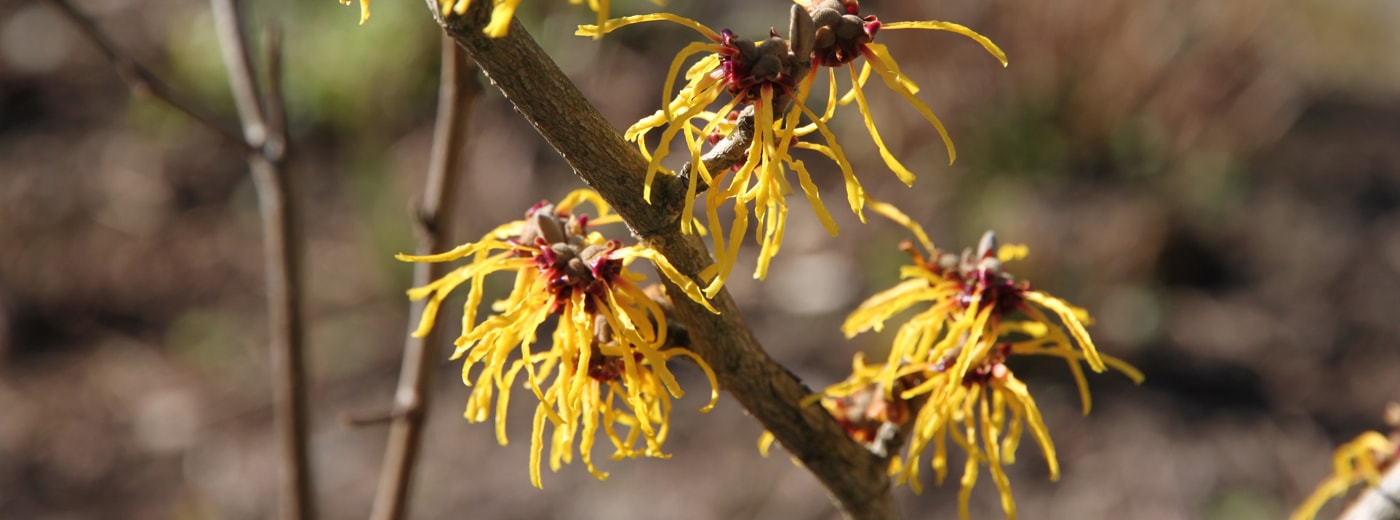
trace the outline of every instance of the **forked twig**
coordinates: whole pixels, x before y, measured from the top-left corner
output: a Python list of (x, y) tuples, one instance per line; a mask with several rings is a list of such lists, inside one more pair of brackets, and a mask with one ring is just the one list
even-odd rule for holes
[(301, 290), (301, 237), (291, 180), (286, 165), (285, 111), (282, 105), (280, 60), (280, 32), (269, 29), (267, 87), (260, 99), (236, 0), (211, 0), (213, 18), (247, 145), (255, 151), (246, 155), (258, 197), (264, 246), (265, 277), (273, 377), (273, 405), (279, 449), (280, 497), (280, 517), (286, 519), (308, 519), (316, 517), (308, 444), (309, 434), (308, 401), (304, 354), (305, 336)]
[[(456, 204), (457, 184), (465, 157), (463, 145), (472, 104), (482, 91), (474, 76), (476, 69), (467, 58), (466, 53), (450, 38), (443, 36), (438, 108), (429, 168), (418, 213), (418, 239), (417, 254), (424, 255), (445, 251), (452, 246), (451, 224)], [(392, 422), (378, 489), (371, 513), (371, 520), (388, 520), (406, 517), (409, 491), (426, 421), (432, 371), (438, 358), (439, 328), (435, 327), (424, 337), (413, 337), (411, 333), (406, 340), (400, 378), (391, 413), (387, 415)], [(414, 286), (422, 286), (444, 275), (449, 267), (448, 263), (414, 263)], [(425, 307), (425, 301), (417, 301), (411, 304), (409, 331), (414, 330)]]
[(301, 242), (290, 180), (285, 166), (287, 151), (285, 116), (281, 86), (281, 55), (280, 32), (273, 26), (267, 31), (265, 88), (260, 99), (235, 0), (210, 0), (214, 19), (242, 123), (243, 137), (177, 94), (169, 85), (125, 53), (90, 19), (67, 0), (49, 0), (101, 49), (133, 91), (148, 93), (215, 132), (245, 153), (259, 200), (264, 249), (270, 347), (273, 363), (273, 404), (280, 455), (279, 460), (282, 488), (281, 519), (310, 519), (315, 515), (308, 451), (307, 387), (304, 364), (304, 331), (301, 299)]

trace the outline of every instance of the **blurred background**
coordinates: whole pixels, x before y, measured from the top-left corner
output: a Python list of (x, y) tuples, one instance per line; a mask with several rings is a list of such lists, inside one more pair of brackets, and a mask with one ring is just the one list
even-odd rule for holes
[[(1094, 410), (1084, 417), (1062, 362), (1018, 364), (1046, 416), (1064, 471), (1051, 483), (1039, 452), (1027, 441), (1009, 472), (1022, 518), (1261, 519), (1285, 516), (1330, 470), (1331, 449), (1365, 430), (1382, 428), (1382, 406), (1400, 392), (1400, 67), (1400, 4), (1378, 0), (1114, 0), (995, 0), (920, 2), (867, 0), (862, 10), (886, 21), (938, 19), (963, 23), (1000, 43), (1012, 63), (1004, 70), (974, 42), (950, 33), (887, 30), (878, 34), (952, 133), (961, 155), (953, 167), (931, 126), (876, 82), (869, 91), (884, 138), (920, 179), (906, 188), (884, 167), (851, 106), (840, 110), (835, 127), (868, 191), (905, 209), (946, 249), (968, 247), (987, 228), (1033, 252), (1009, 271), (1094, 313), (1098, 347), (1143, 369), (1148, 379), (1139, 387), (1117, 374), (1093, 376)], [(275, 474), (256, 202), (241, 156), (203, 128), (149, 97), (133, 97), (99, 52), (44, 1), (0, 1), (0, 518), (266, 518), (275, 512)], [(358, 8), (321, 2), (253, 2), (249, 21), (278, 17), (286, 29), (288, 103), (307, 239), (307, 284), (316, 484), (324, 518), (361, 518), (369, 511), (387, 429), (344, 427), (338, 416), (387, 409), (399, 369), (410, 269), (391, 255), (412, 249), (411, 215), (426, 169), (435, 100), (439, 32), (421, 2), (377, 2), (369, 24), (357, 27)], [(781, 453), (762, 460), (754, 447), (761, 428), (727, 395), (714, 412), (700, 416), (705, 382), (691, 366), (676, 369), (690, 393), (677, 404), (668, 460), (604, 461), (611, 478), (599, 483), (577, 464), (544, 476), (543, 492), (527, 482), (529, 400), (515, 400), (508, 447), (497, 446), (491, 426), (466, 423), (459, 364), (442, 359), (412, 505), (414, 518), (836, 518), (817, 482)], [(731, 288), (768, 351), (814, 388), (843, 379), (858, 350), (882, 356), (890, 335), (843, 339), (836, 325), (860, 300), (896, 281), (903, 230), (883, 221), (862, 225), (846, 210), (838, 173), (819, 157), (806, 158), (842, 230), (829, 238), (799, 196), (794, 198), (786, 242), (766, 283), (747, 279), (757, 249), (747, 251)], [(618, 129), (659, 108), (664, 68), (694, 33), (674, 25), (644, 23), (594, 43), (571, 35), (594, 15), (560, 0), (528, 0), (518, 16)], [(464, 242), (582, 184), (497, 92), (487, 91), (473, 114), (457, 239)], [(172, 0), (80, 1), (119, 44), (194, 100), (236, 121), (206, 4)], [(751, 38), (786, 23), (787, 2), (671, 0), (670, 10)], [(956, 516), (956, 468), (947, 486), (895, 491), (909, 519)], [(974, 496), (974, 518), (1001, 518), (994, 487), (985, 474)], [(649, 1), (618, 0), (614, 15), (650, 12)]]

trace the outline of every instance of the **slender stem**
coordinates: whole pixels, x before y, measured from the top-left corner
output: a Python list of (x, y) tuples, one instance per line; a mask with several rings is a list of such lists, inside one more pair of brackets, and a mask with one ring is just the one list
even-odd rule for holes
[(287, 143), (286, 129), (287, 125), (282, 86), (282, 34), (279, 26), (274, 23), (268, 23), (264, 32), (264, 55), (265, 71), (262, 91), (266, 97), (264, 121), (267, 126), (266, 139), (263, 146), (263, 154), (269, 157), (284, 160)]
[[(465, 15), (442, 17), (436, 0), (426, 2), (448, 34), (464, 47), (502, 92), (583, 179), (611, 204), (639, 237), (668, 258), (682, 273), (693, 277), (713, 262), (698, 236), (681, 234), (677, 225), (682, 199), (676, 193), (676, 177), (659, 177), (660, 190), (653, 189), (653, 204), (645, 203), (641, 194), (648, 162), (588, 102), (516, 20), (505, 37), (491, 40), (481, 32), (489, 17), (491, 2), (473, 2)], [(712, 314), (686, 298), (674, 298), (678, 318), (687, 326), (693, 349), (714, 369), (722, 388), (729, 392), (823, 483), (833, 500), (849, 518), (885, 519), (897, 516), (886, 471), (888, 464), (848, 437), (839, 424), (819, 406), (802, 407), (800, 402), (812, 392), (762, 350), (727, 291), (723, 291), (711, 302), (721, 313)]]
[(267, 134), (266, 124), (258, 94), (256, 80), (241, 24), (241, 19), (238, 4), (240, 0), (211, 0), (212, 13), (220, 43), (221, 54), (228, 73), (230, 86), (242, 126), (245, 140), (255, 148), (261, 148)]
[(304, 333), (301, 291), (301, 238), (291, 180), (285, 164), (286, 139), (280, 80), (280, 36), (272, 30), (267, 51), (270, 57), (265, 112), (257, 94), (256, 81), (244, 36), (236, 0), (211, 0), (213, 17), (248, 146), (258, 151), (247, 154), (252, 178), (258, 196), (264, 244), (265, 272), (273, 379), (273, 405), (279, 449), (280, 496), (280, 518), (298, 520), (315, 518), (315, 509), (308, 441), (309, 431), (307, 386), (304, 359)]
[[(465, 159), (463, 145), (473, 102), (482, 91), (474, 76), (475, 69), (462, 49), (444, 35), (442, 39), (441, 66), (438, 109), (429, 169), (418, 216), (418, 254), (429, 254), (443, 251), (451, 247), (451, 224), (456, 202), (458, 174)], [(416, 338), (409, 334), (405, 344), (399, 383), (395, 396), (391, 427), (379, 484), (370, 518), (377, 520), (392, 520), (406, 517), (414, 467), (425, 425), (434, 361), (438, 359), (439, 328), (433, 328), (426, 337)], [(449, 267), (448, 263), (416, 263), (414, 269), (414, 285), (424, 285), (444, 275)], [(425, 306), (424, 300), (411, 304), (409, 331), (415, 329)]]
[(281, 446), (280, 469), (283, 492), (281, 518), (306, 519), (315, 517), (307, 442), (307, 400), (303, 355), (304, 333), (300, 293), (300, 242), (290, 181), (284, 166), (286, 153), (285, 112), (282, 104), (280, 31), (269, 28), (267, 46), (268, 60), (266, 113), (261, 112), (236, 4), (231, 0), (210, 0), (243, 127), (243, 137), (178, 95), (167, 83), (121, 51), (99, 27), (67, 0), (49, 0), (102, 50), (134, 92), (145, 92), (190, 117), (245, 152), (258, 195), (263, 228), (269, 328), (273, 367), (273, 403), (278, 439)]
[(214, 19), (244, 133), (243, 137), (181, 97), (166, 83), (121, 51), (94, 21), (66, 0), (49, 0), (100, 49), (133, 91), (150, 94), (205, 126), (245, 152), (262, 215), (263, 251), (267, 280), (267, 320), (273, 368), (273, 408), (280, 447), (280, 467), (283, 495), (280, 512), (283, 519), (312, 519), (315, 515), (308, 450), (307, 390), (301, 306), (301, 241), (285, 163), (287, 154), (286, 115), (281, 94), (281, 33), (271, 26), (267, 32), (266, 115), (262, 112), (235, 0), (211, 0)]
[(99, 47), (101, 51), (117, 70), (120, 76), (133, 92), (149, 94), (209, 129), (228, 143), (247, 151), (254, 151), (237, 132), (182, 98), (165, 82), (130, 56), (126, 55), (95, 23), (67, 0), (50, 0), (77, 28)]

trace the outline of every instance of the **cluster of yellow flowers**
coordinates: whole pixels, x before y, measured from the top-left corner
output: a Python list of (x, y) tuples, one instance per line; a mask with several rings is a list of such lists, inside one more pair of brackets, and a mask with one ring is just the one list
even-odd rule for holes
[[(693, 300), (707, 306), (733, 271), (752, 214), (761, 247), (754, 278), (764, 278), (783, 241), (791, 169), (814, 211), (833, 236), (837, 230), (804, 163), (791, 154), (798, 149), (811, 150), (839, 165), (852, 211), (863, 220), (868, 208), (907, 227), (925, 251), (905, 243), (914, 263), (901, 269), (904, 282), (869, 299), (851, 314), (841, 329), (848, 336), (882, 328), (891, 317), (915, 306), (929, 306), (900, 326), (886, 362), (870, 366), (858, 355), (850, 378), (809, 399), (823, 404), (854, 438), (882, 456), (905, 447), (904, 455), (891, 457), (891, 473), (918, 491), (919, 461), (932, 443), (932, 466), (940, 483), (947, 471), (947, 439), (966, 451), (960, 506), (964, 517), (979, 468), (987, 465), (1010, 518), (1016, 513), (1003, 465), (1011, 463), (1023, 432), (1028, 429), (1047, 458), (1052, 478), (1058, 477), (1058, 465), (1047, 428), (1026, 385), (1013, 375), (1006, 361), (1017, 355), (1053, 356), (1065, 360), (1076, 381), (1087, 413), (1090, 400), (1082, 363), (1097, 373), (1113, 368), (1140, 382), (1142, 375), (1128, 364), (1098, 352), (1085, 329), (1087, 313), (1013, 278), (1002, 266), (1027, 254), (1025, 247), (999, 246), (989, 232), (978, 247), (955, 254), (936, 249), (922, 228), (894, 207), (867, 196), (829, 125), (839, 107), (854, 103), (886, 166), (908, 185), (916, 176), (884, 146), (863, 89), (872, 72), (923, 115), (942, 137), (951, 162), (957, 154), (941, 122), (917, 95), (919, 87), (901, 72), (888, 48), (872, 41), (879, 30), (916, 28), (949, 31), (974, 39), (1005, 66), (1005, 55), (992, 41), (961, 25), (935, 21), (882, 24), (874, 15), (862, 15), (858, 0), (795, 0), (787, 39), (774, 33), (755, 41), (668, 12), (607, 19), (608, 1), (590, 1), (599, 23), (580, 26), (577, 35), (598, 37), (639, 22), (668, 21), (696, 30), (705, 40), (687, 45), (674, 59), (663, 88), (664, 107), (625, 130), (648, 160), (645, 198), (656, 175), (687, 175), (688, 191), (679, 226), (686, 233), (710, 233), (717, 263), (691, 281), (652, 249), (609, 241), (587, 227), (619, 221), (595, 192), (578, 190), (554, 205), (538, 204), (521, 220), (501, 226), (478, 241), (437, 256), (399, 256), (408, 261), (449, 261), (469, 257), (471, 262), (439, 280), (409, 292), (413, 298), (429, 298), (419, 333), (426, 333), (443, 298), (458, 285), (471, 283), (455, 358), (465, 357), (463, 381), (475, 387), (465, 416), (472, 421), (487, 421), (494, 401), (499, 441), (505, 443), (504, 421), (509, 389), (523, 371), (537, 400), (531, 462), (532, 480), (539, 487), (546, 425), (552, 425), (550, 468), (570, 462), (576, 436), (585, 465), (601, 479), (588, 454), (600, 428), (613, 443), (619, 457), (662, 456), (672, 398), (682, 394), (666, 363), (676, 357), (690, 357), (715, 381), (707, 364), (685, 348), (666, 343), (666, 314), (636, 285), (642, 280), (626, 268), (634, 259), (645, 258)], [(477, 324), (484, 276), (501, 270), (516, 273), (514, 291), (491, 307), (495, 314)], [(743, 134), (743, 156), (712, 169), (704, 149)], [(487, 34), (503, 35), (518, 0), (497, 0)], [(683, 135), (689, 166), (679, 174), (662, 165), (674, 140)], [(829, 94), (822, 108), (809, 108), (806, 99), (824, 67)], [(535, 348), (536, 330), (557, 314), (552, 347)], [(439, 0), (445, 12), (464, 13), (469, 0)], [(849, 90), (838, 90), (836, 68), (849, 71)], [(576, 212), (577, 204), (590, 202), (599, 210), (591, 218)], [(703, 226), (692, 204), (706, 190)], [(735, 218), (725, 226), (718, 209), (731, 203)], [(645, 138), (656, 130), (661, 135), (652, 145)], [(479, 363), (483, 367), (473, 381), (470, 372)], [(625, 437), (616, 431), (618, 424), (630, 429)]]

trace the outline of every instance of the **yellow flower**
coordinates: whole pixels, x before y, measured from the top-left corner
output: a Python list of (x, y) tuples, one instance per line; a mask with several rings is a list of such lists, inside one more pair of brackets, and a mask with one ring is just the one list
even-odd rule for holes
[[(600, 427), (616, 448), (614, 459), (638, 457), (670, 458), (660, 450), (668, 434), (672, 395), (680, 396), (676, 382), (664, 363), (677, 356), (689, 357), (699, 365), (713, 384), (714, 377), (708, 366), (693, 353), (683, 348), (669, 348), (650, 353), (639, 347), (619, 344), (609, 325), (599, 316), (593, 333), (609, 340), (594, 339), (590, 348), (576, 352), (563, 352), (571, 349), (553, 349), (546, 353), (537, 374), (540, 380), (548, 379), (553, 370), (559, 371), (535, 411), (531, 461), (531, 476), (533, 484), (540, 486), (540, 468), (545, 437), (543, 427), (553, 423), (553, 431), (547, 444), (551, 447), (550, 468), (555, 471), (572, 460), (574, 437), (580, 437), (579, 451), (588, 470), (600, 480), (609, 475), (598, 470), (591, 461), (592, 448)], [(498, 429), (504, 419), (505, 393), (503, 389), (498, 410)], [(582, 336), (587, 333), (575, 323), (568, 325), (561, 318), (560, 327), (573, 326), (572, 333)], [(490, 407), (489, 398), (476, 411), (483, 421)], [(718, 396), (712, 391), (711, 402), (701, 410), (708, 413)], [(618, 424), (628, 427), (625, 437), (617, 432)], [(646, 444), (640, 448), (636, 445), (640, 437)], [(497, 432), (504, 445), (504, 431)], [(474, 411), (469, 405), (468, 415)]]
[[(513, 15), (521, 0), (492, 0), (493, 6), (490, 19), (483, 32), (492, 38), (499, 38), (507, 34)], [(465, 14), (471, 4), (471, 0), (437, 0), (444, 16), (454, 13), (458, 15)]]
[[(475, 386), (464, 416), (473, 423), (489, 420), (494, 399), (498, 441), (507, 443), (505, 428), (509, 390), (523, 370), (527, 385), (538, 400), (532, 438), (531, 481), (538, 488), (546, 422), (555, 428), (550, 440), (552, 470), (571, 460), (575, 436), (580, 438), (582, 458), (594, 476), (605, 477), (590, 461), (590, 451), (598, 429), (602, 427), (622, 457), (665, 457), (660, 448), (665, 439), (671, 398), (684, 394), (666, 362), (681, 355), (695, 360), (711, 381), (713, 407), (716, 383), (708, 365), (684, 348), (667, 348), (665, 312), (636, 285), (644, 278), (626, 267), (637, 258), (646, 258), (693, 299), (709, 307), (697, 285), (677, 272), (664, 257), (651, 250), (607, 240), (588, 226), (620, 222), (595, 192), (578, 189), (554, 205), (543, 202), (530, 209), (524, 219), (500, 226), (479, 240), (442, 254), (423, 256), (397, 255), (402, 261), (439, 262), (470, 258), (469, 263), (426, 285), (408, 291), (411, 299), (428, 299), (416, 335), (427, 334), (445, 297), (459, 285), (470, 284), (454, 359), (464, 358), (462, 377), (467, 386)], [(508, 297), (492, 305), (493, 314), (477, 324), (485, 276), (499, 271), (515, 271), (515, 285)], [(558, 316), (551, 346), (542, 350), (535, 346), (537, 331), (553, 314)], [(592, 217), (574, 211), (583, 202), (594, 204), (598, 213)], [(625, 439), (615, 432), (617, 423), (631, 429)], [(470, 372), (478, 363), (483, 367), (473, 382)], [(634, 447), (639, 435), (646, 443), (640, 452)]]
[(1018, 282), (1002, 269), (1003, 263), (1024, 257), (1028, 251), (1024, 246), (1011, 245), (998, 247), (994, 233), (986, 232), (976, 250), (968, 249), (958, 255), (937, 250), (919, 225), (890, 205), (871, 200), (870, 208), (909, 228), (929, 254), (927, 258), (908, 242), (901, 245), (915, 262), (900, 269), (903, 282), (864, 301), (847, 319), (841, 328), (848, 338), (869, 330), (881, 330), (887, 319), (909, 308), (927, 303), (928, 307), (899, 326), (881, 381), (887, 386), (893, 383), (898, 368), (907, 364), (932, 363), (937, 371), (949, 371), (950, 377), (940, 382), (930, 380), (908, 392), (928, 392), (933, 385), (955, 386), (998, 345), (1007, 343), (1015, 354), (1050, 355), (1065, 359), (1078, 385), (1085, 414), (1090, 410), (1090, 397), (1080, 360), (1097, 373), (1111, 366), (1137, 381), (1143, 376), (1129, 364), (1100, 355), (1084, 326), (1090, 321), (1087, 312), (1051, 295), (1031, 289), (1029, 282)]
[[(835, 73), (829, 73), (829, 99), (820, 115), (805, 105), (819, 67), (850, 66), (853, 90), (840, 100), (842, 104), (857, 100), (868, 130), (886, 163), (904, 183), (913, 183), (914, 175), (891, 155), (876, 129), (861, 87), (873, 69), (936, 127), (953, 157), (955, 153), (940, 120), (914, 95), (919, 88), (901, 74), (885, 47), (870, 41), (882, 24), (872, 16), (858, 17), (859, 5), (852, 0), (798, 1), (794, 10), (789, 41), (774, 34), (758, 42), (740, 39), (728, 30), (717, 32), (693, 20), (666, 13), (627, 17), (581, 26), (576, 34), (597, 37), (630, 24), (653, 21), (671, 21), (697, 30), (707, 41), (693, 43), (681, 50), (673, 60), (663, 90), (664, 107), (628, 128), (625, 137), (636, 142), (649, 161), (644, 196), (649, 202), (651, 185), (656, 174), (667, 170), (661, 165), (676, 137), (683, 135), (692, 157), (681, 230), (691, 233), (699, 228), (691, 219), (698, 181), (711, 187), (706, 198), (706, 215), (715, 250), (716, 266), (705, 274), (711, 279), (705, 293), (713, 297), (731, 273), (753, 209), (761, 246), (754, 277), (762, 280), (781, 245), (788, 209), (784, 198), (793, 191), (786, 172), (793, 170), (806, 197), (829, 234), (839, 230), (824, 205), (804, 163), (790, 155), (793, 148), (813, 150), (836, 163), (841, 169), (850, 208), (863, 222), (866, 197), (850, 163), (827, 123), (833, 118), (838, 99)], [(755, 130), (744, 161), (732, 171), (709, 172), (701, 158), (701, 149), (734, 129), (733, 117), (741, 112), (752, 117)], [(953, 31), (974, 38), (1005, 64), (1004, 54), (991, 41), (960, 25), (941, 22), (910, 22), (888, 26), (894, 28), (923, 28)], [(726, 232), (719, 221), (718, 206), (732, 199), (736, 216)], [(673, 98), (672, 91), (685, 61), (698, 53), (705, 56), (685, 71), (686, 83)], [(654, 129), (663, 129), (655, 147), (647, 147), (644, 136)], [(718, 109), (709, 110), (727, 90), (733, 97)], [(865, 55), (864, 70), (856, 74), (852, 60)], [(816, 144), (802, 138), (819, 132), (826, 144)]]
[[(878, 330), (894, 315), (926, 302), (929, 306), (900, 326), (886, 363), (869, 367), (858, 354), (851, 377), (808, 400), (819, 400), (853, 438), (881, 457), (908, 441), (903, 457), (892, 457), (890, 472), (898, 476), (897, 483), (920, 491), (919, 462), (932, 445), (931, 465), (940, 484), (947, 474), (947, 439), (969, 453), (960, 482), (960, 514), (967, 519), (969, 498), (982, 466), (988, 467), (1008, 518), (1016, 518), (1015, 507), (1004, 465), (1011, 464), (1023, 431), (1028, 427), (1046, 457), (1052, 480), (1058, 478), (1059, 466), (1047, 427), (1026, 385), (1013, 375), (1006, 361), (1016, 355), (1046, 355), (1065, 359), (1079, 386), (1086, 414), (1089, 407), (1088, 387), (1080, 362), (1099, 373), (1111, 367), (1140, 383), (1143, 375), (1126, 362), (1098, 353), (1084, 327), (1089, 317), (1081, 310), (1015, 280), (1002, 270), (1002, 263), (1026, 256), (1024, 246), (997, 246), (994, 235), (987, 233), (977, 248), (958, 255), (938, 251), (919, 225), (888, 204), (870, 199), (869, 208), (909, 228), (929, 255), (926, 259), (910, 241), (900, 245), (915, 259), (913, 264), (900, 269), (904, 282), (867, 300), (849, 316), (842, 329), (848, 337), (869, 330)], [(760, 449), (766, 451), (771, 435), (760, 439)]]
[[(947, 447), (949, 438), (968, 455), (960, 481), (959, 506), (961, 518), (969, 518), (969, 500), (982, 466), (987, 466), (997, 487), (1006, 517), (1015, 520), (1016, 512), (1009, 480), (1002, 466), (1012, 464), (1023, 433), (1028, 427), (1046, 459), (1052, 481), (1059, 478), (1059, 464), (1047, 427), (1027, 386), (1013, 375), (1006, 362), (1010, 356), (1029, 353), (1017, 350), (1011, 343), (1000, 343), (963, 376), (955, 377), (946, 363), (914, 362), (891, 366), (867, 366), (862, 355), (857, 354), (850, 377), (808, 400), (818, 399), (853, 438), (881, 457), (908, 441), (904, 455), (891, 457), (890, 473), (897, 476), (897, 485), (909, 485), (916, 493), (922, 490), (919, 473), (921, 459), (932, 444), (931, 466), (935, 472), (935, 483), (941, 485), (947, 474)], [(1118, 360), (1104, 358), (1138, 381), (1141, 375)], [(765, 434), (760, 440), (760, 449), (765, 455), (773, 436)], [(886, 385), (885, 376), (894, 373), (893, 383)]]
[[(706, 201), (706, 215), (713, 240), (717, 265), (706, 274), (711, 281), (705, 292), (711, 297), (721, 288), (733, 267), (749, 223), (750, 204), (759, 229), (761, 249), (754, 278), (765, 278), (771, 261), (780, 249), (788, 209), (784, 198), (793, 191), (787, 173), (789, 168), (796, 172), (800, 186), (829, 233), (838, 231), (802, 161), (790, 156), (793, 148), (811, 149), (836, 162), (843, 172), (852, 209), (859, 215), (865, 195), (826, 122), (804, 105), (812, 80), (809, 50), (773, 34), (758, 42), (740, 39), (727, 29), (717, 32), (697, 22), (671, 14), (661, 13), (608, 20), (600, 24), (580, 26), (577, 34), (597, 37), (630, 24), (653, 21), (669, 21), (697, 30), (707, 41), (693, 43), (681, 50), (673, 61), (662, 94), (670, 100), (662, 109), (631, 126), (623, 135), (636, 143), (649, 161), (643, 196), (650, 202), (652, 182), (658, 172), (673, 173), (661, 166), (675, 137), (684, 135), (692, 167), (681, 225), (684, 232), (695, 232), (701, 228), (691, 217), (699, 180), (710, 186)], [(701, 158), (701, 150), (720, 135), (727, 135), (734, 127), (739, 112), (752, 115), (754, 130), (744, 161), (731, 170), (710, 172)], [(727, 233), (719, 220), (718, 207), (732, 199), (736, 216)], [(697, 54), (706, 54), (684, 72), (686, 83), (672, 99), (671, 93), (684, 61)], [(644, 136), (653, 130), (663, 129), (655, 148), (647, 146)], [(828, 144), (822, 145), (798, 140), (814, 132), (820, 132)], [(718, 110), (709, 110), (727, 91), (731, 96)], [(805, 113), (812, 124), (797, 125)]]
[[(1374, 486), (1378, 484), (1384, 471), (1400, 458), (1400, 443), (1394, 438), (1390, 438), (1378, 432), (1371, 431), (1362, 434), (1352, 441), (1337, 448), (1333, 456), (1333, 473), (1319, 485), (1312, 495), (1290, 515), (1290, 520), (1309, 520), (1314, 518), (1325, 503), (1333, 498), (1345, 495), (1350, 487), (1360, 484)], [(1400, 410), (1398, 406), (1392, 405), (1391, 410)], [(1400, 412), (1390, 412), (1394, 415)]]
[[(937, 130), (948, 152), (950, 165), (956, 158), (956, 150), (944, 126), (927, 105), (916, 96), (920, 88), (902, 73), (887, 47), (872, 41), (879, 30), (924, 29), (948, 31), (963, 35), (979, 43), (1003, 65), (1008, 65), (1005, 53), (991, 40), (960, 24), (938, 21), (899, 22), (882, 24), (875, 15), (860, 16), (859, 0), (793, 0), (796, 4), (806, 9), (815, 23), (815, 42), (812, 54), (814, 63), (827, 68), (831, 85), (827, 111), (823, 120), (829, 120), (837, 100), (835, 69), (843, 66), (850, 71), (852, 89), (840, 99), (840, 105), (849, 104), (854, 98), (863, 116), (865, 124), (886, 165), (906, 184), (912, 184), (915, 176), (895, 158), (885, 145), (877, 129), (862, 88), (873, 70), (888, 87), (903, 97)], [(860, 71), (856, 71), (854, 61), (861, 57), (865, 58)]]
[[(370, 0), (359, 0), (361, 13), (360, 24), (361, 26), (370, 18), (370, 10), (369, 8)], [(342, 5), (350, 5), (353, 0), (340, 0)]]

